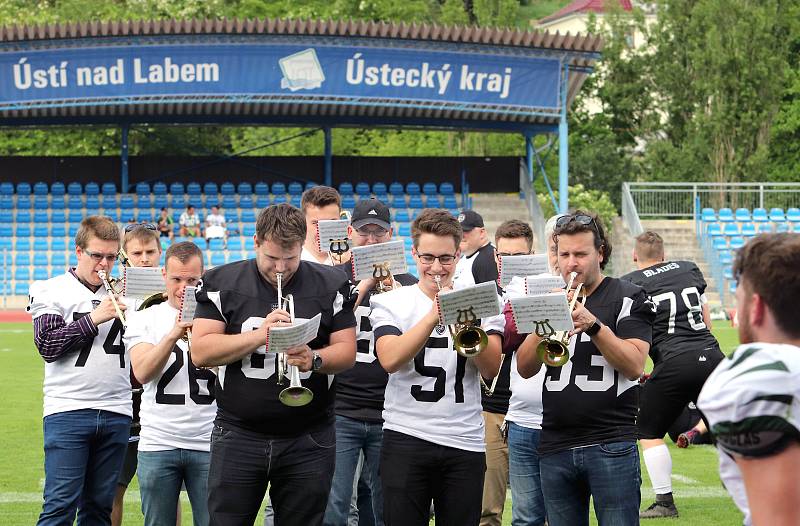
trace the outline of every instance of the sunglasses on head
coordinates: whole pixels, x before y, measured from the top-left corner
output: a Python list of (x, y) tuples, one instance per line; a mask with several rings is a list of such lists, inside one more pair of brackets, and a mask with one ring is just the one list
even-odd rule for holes
[(599, 235), (599, 229), (593, 217), (585, 214), (575, 214), (573, 215), (566, 215), (561, 217), (556, 220), (556, 227), (561, 228), (572, 222), (575, 222), (581, 225), (587, 226), (592, 224)]
[(125, 234), (134, 230), (142, 228), (142, 229), (146, 229), (155, 231), (157, 228), (155, 224), (149, 223), (133, 223), (125, 226), (124, 230)]

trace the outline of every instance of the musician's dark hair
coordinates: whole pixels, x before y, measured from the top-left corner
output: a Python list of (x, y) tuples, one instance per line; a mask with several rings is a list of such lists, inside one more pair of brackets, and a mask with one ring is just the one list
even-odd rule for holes
[(587, 224), (583, 224), (575, 220), (570, 220), (558, 227), (558, 222), (564, 218), (559, 218), (553, 233), (553, 238), (557, 244), (559, 235), (574, 235), (586, 232), (592, 232), (594, 239), (594, 247), (602, 254), (602, 258), (600, 262), (600, 268), (604, 270), (610, 259), (612, 251), (612, 246), (610, 241), (606, 236), (605, 230), (601, 220), (597, 214), (578, 209), (562, 217), (572, 219), (582, 215), (590, 217), (593, 220)]
[(301, 210), (287, 203), (283, 203), (266, 207), (260, 212), (256, 222), (256, 238), (259, 243), (268, 240), (278, 244), (283, 248), (290, 248), (304, 243), (307, 231), (305, 216)]
[(201, 264), (201, 271), (203, 267), (204, 259), (202, 250), (192, 242), (188, 241), (181, 242), (175, 243), (168, 248), (165, 254), (165, 268), (169, 266), (169, 262), (171, 258), (175, 258), (182, 263), (186, 263), (193, 257), (199, 257)]
[(83, 219), (77, 232), (75, 238), (75, 246), (85, 249), (93, 236), (103, 241), (115, 241), (119, 243), (121, 239), (120, 230), (114, 221), (108, 217), (104, 216), (90, 216)]
[(341, 210), (341, 196), (334, 188), (327, 186), (315, 186), (303, 192), (301, 199), (301, 209), (304, 214), (309, 206), (314, 206), (320, 208), (332, 204), (336, 204)]
[(532, 248), (533, 244), (533, 232), (530, 226), (526, 223), (520, 220), (512, 219), (504, 222), (498, 227), (495, 233), (495, 244), (497, 245), (500, 239), (510, 239), (525, 238), (529, 252)]
[(438, 236), (450, 236), (454, 239), (456, 248), (459, 247), (463, 234), (463, 228), (456, 218), (446, 210), (429, 208), (423, 210), (412, 223), (411, 230), (413, 245), (416, 249), (419, 245), (419, 239), (422, 234), (426, 233)]
[(795, 301), (800, 293), (800, 275), (797, 271), (800, 266), (800, 233), (768, 233), (758, 235), (750, 240), (737, 251), (733, 265), (733, 276), (738, 282), (738, 287), (744, 287), (748, 293), (758, 294), (770, 310), (778, 327), (785, 333), (793, 338), (800, 338), (800, 326), (797, 322)]

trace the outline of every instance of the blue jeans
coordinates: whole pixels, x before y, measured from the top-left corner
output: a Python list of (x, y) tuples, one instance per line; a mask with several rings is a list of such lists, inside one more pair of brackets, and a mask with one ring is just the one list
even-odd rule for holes
[[(323, 524), (327, 526), (345, 526), (348, 522), (355, 481), (363, 481), (371, 490), (371, 513), (360, 513), (359, 526), (383, 526), (383, 498), (378, 470), (380, 462), (380, 453), (383, 436), (382, 423), (371, 423), (336, 415), (336, 466)], [(364, 458), (360, 475), (356, 470), (362, 450)], [(375, 517), (374, 523), (367, 522), (370, 515)], [(364, 500), (359, 496), (359, 507)]]
[(543, 526), (546, 516), (540, 476), (540, 460), (538, 452), (541, 430), (529, 428), (518, 425), (513, 422), (508, 422), (509, 477), (512, 496), (512, 526)]
[(127, 449), (131, 418), (122, 414), (101, 410), (85, 409), (47, 415), (43, 420), (44, 434), (45, 472), (44, 501), (43, 508), (38, 521), (38, 525), (72, 525), (77, 514), (78, 524), (108, 525), (118, 478)]
[(209, 452), (182, 449), (159, 451), (139, 451), (137, 471), (142, 501), (142, 510), (145, 519), (144, 523), (150, 526), (173, 526), (176, 522), (176, 505), (178, 501), (182, 483), (185, 483), (188, 496), (191, 503), (194, 523), (195, 526), (206, 526), (209, 522), (207, 499), (207, 485), (210, 456)]
[(638, 452), (635, 441), (622, 441), (572, 449), (540, 457), (541, 479), (549, 526), (589, 526), (589, 498), (593, 497), (594, 507), (599, 526), (635, 526), (639, 524), (640, 489), (641, 477)]

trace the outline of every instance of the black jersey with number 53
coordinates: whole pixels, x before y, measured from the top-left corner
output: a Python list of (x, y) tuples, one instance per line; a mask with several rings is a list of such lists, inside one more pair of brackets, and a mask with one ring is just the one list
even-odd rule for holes
[(625, 275), (621, 279), (629, 281), (642, 287), (657, 307), (656, 319), (653, 329), (653, 342), (650, 352), (651, 359), (657, 363), (686, 352), (695, 352), (719, 345), (705, 323), (703, 317), (703, 305), (706, 301), (705, 296), (706, 283), (702, 273), (695, 263), (687, 261), (673, 261), (660, 263)]

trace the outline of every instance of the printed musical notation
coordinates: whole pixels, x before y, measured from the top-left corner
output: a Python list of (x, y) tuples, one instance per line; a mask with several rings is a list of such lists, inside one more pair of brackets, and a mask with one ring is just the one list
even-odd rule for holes
[[(349, 241), (347, 243), (349, 220), (319, 220), (317, 226), (317, 238), (318, 248), (320, 252), (334, 252), (337, 248), (336, 244), (340, 242), (343, 253), (349, 250)], [(334, 245), (332, 248), (332, 242)]]
[(319, 329), (321, 318), (321, 312), (310, 319), (296, 318), (291, 326), (283, 327), (272, 327), (268, 329), (267, 336), (267, 352), (274, 353), (280, 353), (297, 346), (307, 344), (315, 338)]
[(125, 267), (123, 278), (123, 296), (130, 298), (144, 299), (156, 293), (163, 292), (165, 288), (161, 267)]
[(196, 295), (195, 297), (196, 287), (194, 286), (186, 286), (181, 300), (179, 321), (184, 322), (193, 322), (195, 315), (197, 304)]
[(545, 274), (547, 275), (527, 276), (525, 278), (525, 291), (526, 295), (539, 295), (552, 292), (556, 289), (564, 289), (566, 285), (563, 279), (560, 275), (555, 275)]
[(438, 302), (440, 325), (448, 325), (481, 319), (486, 317), (495, 316), (501, 313), (501, 308), (496, 285), (493, 281), (483, 283), (457, 290), (443, 291), (438, 294)]
[(404, 249), (404, 244), (402, 240), (376, 244), (352, 248), (352, 263), (354, 280), (359, 281), (365, 279), (372, 278), (376, 266), (388, 263), (389, 270), (393, 275), (406, 273), (408, 269), (405, 258)]
[(514, 276), (525, 276), (548, 273), (548, 259), (546, 254), (536, 254), (532, 255), (500, 256), (500, 268), (499, 283), (501, 287), (505, 287), (511, 280)]
[(509, 299), (517, 330), (521, 334), (535, 333), (537, 326), (547, 325), (554, 331), (567, 331), (574, 328), (571, 314), (565, 292), (561, 291), (533, 296), (526, 296)]

